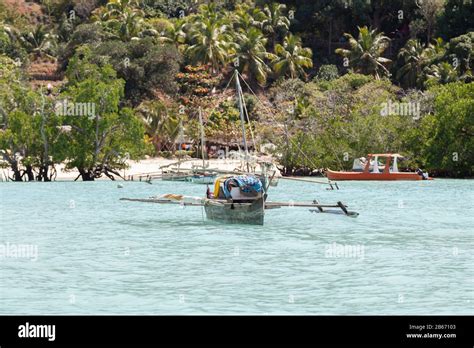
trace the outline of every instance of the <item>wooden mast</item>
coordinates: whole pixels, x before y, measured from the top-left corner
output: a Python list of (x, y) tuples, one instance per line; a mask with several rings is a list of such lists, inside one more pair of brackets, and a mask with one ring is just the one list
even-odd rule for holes
[(241, 124), (242, 128), (243, 141), (245, 150), (245, 160), (247, 168), (247, 172), (250, 172), (249, 164), (248, 160), (249, 156), (247, 143), (246, 141), (245, 120), (242, 99), (243, 97), (237, 69), (235, 71), (236, 89), (237, 93), (238, 103), (239, 107)]
[(201, 154), (203, 162), (203, 171), (205, 167), (205, 155), (204, 157), (205, 138), (203, 122), (202, 115), (202, 110), (200, 106), (199, 109), (199, 118), (201, 134)]
[(179, 136), (178, 134), (179, 139), (179, 143), (178, 158), (178, 172), (179, 174), (181, 162), (181, 158), (182, 144), (184, 140), (184, 133), (183, 128), (182, 119), (180, 119), (179, 128)]

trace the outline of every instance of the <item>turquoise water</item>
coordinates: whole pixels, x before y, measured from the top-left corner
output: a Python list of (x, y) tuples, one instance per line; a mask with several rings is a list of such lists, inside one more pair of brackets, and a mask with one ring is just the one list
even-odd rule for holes
[[(270, 192), (270, 200), (314, 200), (331, 203), (341, 200), (361, 215), (356, 219), (338, 215), (313, 213), (301, 208), (286, 208), (267, 211), (265, 226), (227, 225), (206, 221), (202, 208), (173, 206), (119, 201), (120, 197), (143, 197), (170, 192), (203, 196), (206, 188), (200, 185), (157, 181), (152, 184), (125, 181), (121, 190), (112, 182), (0, 183), (0, 246), (4, 247), (0, 260), (0, 314), (474, 314), (474, 226), (474, 181), (436, 180), (429, 182), (340, 182), (341, 191), (328, 191), (321, 185), (284, 181)], [(5, 254), (6, 245), (28, 244), (37, 247), (37, 256), (16, 257)]]

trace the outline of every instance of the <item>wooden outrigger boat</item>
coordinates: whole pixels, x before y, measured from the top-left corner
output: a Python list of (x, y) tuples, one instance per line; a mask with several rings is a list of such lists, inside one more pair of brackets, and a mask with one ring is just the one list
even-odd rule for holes
[(263, 225), (264, 224), (265, 198), (261, 197), (253, 201), (245, 202), (218, 200), (214, 200), (210, 199), (205, 201), (204, 208), (208, 219), (228, 223)]
[(161, 175), (161, 179), (165, 181), (186, 181), (189, 179), (190, 175), (189, 173), (184, 172), (177, 170), (179, 171), (163, 171)]
[[(296, 207), (309, 208), (322, 213), (341, 212), (347, 216), (356, 217), (359, 213), (348, 211), (344, 203), (330, 204), (321, 204), (317, 201), (309, 202), (267, 202), (268, 190), (275, 178), (275, 172), (269, 177), (268, 172), (271, 166), (263, 161), (261, 174), (248, 173), (249, 169), (249, 154), (246, 140), (243, 96), (237, 71), (235, 75), (241, 122), (247, 172), (240, 175), (232, 174), (215, 178), (213, 193), (207, 188), (206, 197), (195, 197), (173, 194), (167, 194), (157, 197), (153, 197), (145, 199), (124, 198), (120, 200), (165, 204), (178, 204), (184, 206), (203, 206), (208, 219), (228, 223), (264, 225), (265, 210), (286, 207)], [(203, 168), (206, 167), (203, 161)]]
[[(151, 197), (146, 199), (130, 198), (121, 198), (122, 201), (127, 201), (164, 204), (175, 204), (183, 206), (203, 206), (208, 219), (224, 223), (235, 224), (240, 224), (263, 225), (264, 221), (265, 211), (271, 209), (276, 209), (286, 207), (293, 207), (308, 208), (312, 212), (339, 214), (343, 214), (349, 217), (357, 217), (359, 213), (347, 210), (347, 206), (340, 202), (336, 204), (321, 204), (314, 202), (275, 202), (267, 201), (263, 198), (250, 202), (243, 202), (224, 200), (218, 200), (203, 198), (196, 199), (197, 197), (189, 197), (178, 195), (165, 195), (158, 197)], [(190, 201), (191, 198), (195, 201)]]
[[(347, 172), (343, 171), (333, 171), (329, 169), (326, 171), (326, 175), (329, 180), (341, 181), (344, 180), (363, 180), (370, 181), (375, 180), (386, 181), (409, 180), (433, 180), (420, 170), (416, 172), (398, 172), (398, 159), (404, 157), (398, 154), (386, 153), (388, 154), (369, 154), (367, 159), (363, 166), (364, 166), (362, 171), (351, 171)], [(380, 170), (378, 160), (379, 157), (386, 158), (386, 162), (381, 171)]]
[[(176, 194), (167, 194), (156, 197), (152, 197), (144, 199), (134, 198), (121, 198), (121, 200), (126, 201), (166, 204), (175, 204), (183, 206), (203, 206), (208, 219), (225, 223), (234, 224), (241, 224), (264, 225), (265, 210), (289, 207), (310, 208), (310, 211), (322, 213), (340, 213), (350, 217), (356, 217), (360, 214), (348, 210), (346, 205), (341, 202), (337, 202), (337, 204), (321, 204), (317, 201), (309, 202), (277, 202), (267, 201), (268, 194), (268, 190), (270, 183), (253, 175), (244, 175), (240, 176), (228, 176), (220, 177), (216, 180), (214, 192), (207, 191), (206, 197), (199, 197), (187, 196)], [(237, 179), (241, 180), (246, 177), (251, 179), (247, 185), (229, 187), (229, 182), (234, 184)], [(252, 191), (248, 188), (252, 185), (258, 189)], [(227, 186), (227, 191), (223, 188)]]

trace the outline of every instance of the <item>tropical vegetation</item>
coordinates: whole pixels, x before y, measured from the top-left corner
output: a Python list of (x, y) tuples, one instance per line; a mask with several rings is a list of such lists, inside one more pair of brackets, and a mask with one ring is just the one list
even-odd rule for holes
[(474, 97), (473, 67), (474, 49), (474, 2), (458, 0), (425, 0), (421, 2), (397, 0), (276, 1), (260, 0), (83, 0), (79, 1), (53, 0), (15, 3), (0, 0), (0, 166), (10, 169), (12, 181), (53, 181), (58, 164), (78, 172), (81, 179), (87, 181), (103, 177), (118, 178), (128, 159), (139, 159), (145, 156), (174, 155), (178, 135), (183, 130), (198, 143), (198, 108), (203, 110), (205, 133), (212, 140), (234, 143), (240, 128), (237, 106), (231, 97), (232, 81), (236, 69), (243, 80), (244, 97), (250, 116), (246, 127), (255, 131), (257, 146), (269, 144), (283, 171), (288, 174), (308, 173), (325, 168), (350, 168), (353, 159), (371, 152), (399, 152), (407, 156), (406, 168), (424, 168), (439, 176), (468, 177), (473, 175)]

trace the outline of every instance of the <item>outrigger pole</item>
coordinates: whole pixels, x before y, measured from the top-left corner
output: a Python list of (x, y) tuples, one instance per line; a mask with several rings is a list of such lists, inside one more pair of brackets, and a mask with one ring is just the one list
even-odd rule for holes
[[(356, 212), (348, 210), (346, 205), (339, 201), (335, 204), (322, 204), (315, 200), (311, 202), (281, 202), (263, 201), (263, 209), (277, 209), (287, 207), (293, 208), (297, 207), (302, 208), (316, 208), (312, 210), (312, 212), (327, 213), (341, 213), (350, 217), (356, 217), (360, 214)], [(212, 201), (219, 202), (223, 204), (231, 204), (228, 200), (222, 199), (211, 199), (170, 194), (166, 194), (159, 197), (141, 198), (120, 198), (121, 201), (127, 201), (148, 203), (167, 204), (171, 204), (185, 206), (205, 206), (206, 202)]]

